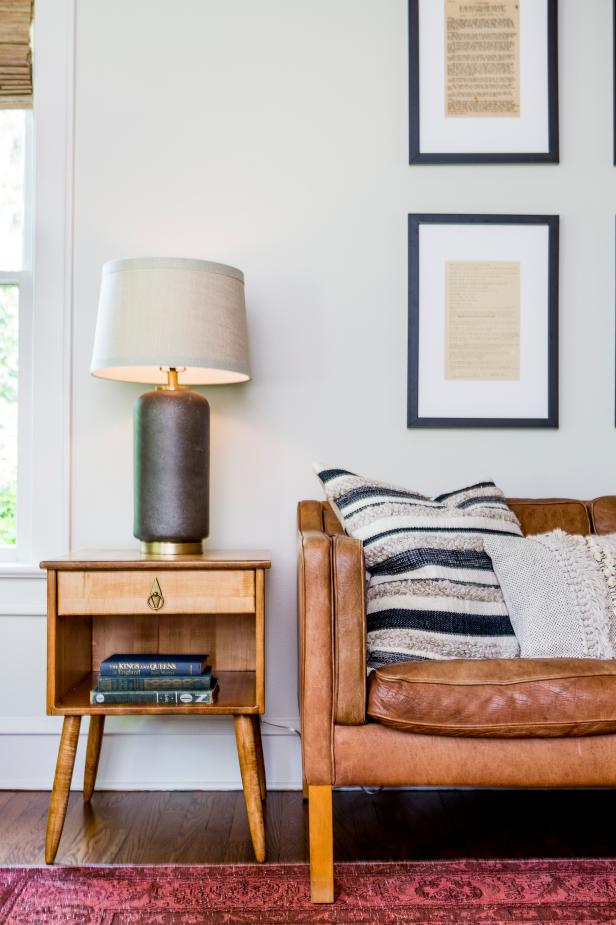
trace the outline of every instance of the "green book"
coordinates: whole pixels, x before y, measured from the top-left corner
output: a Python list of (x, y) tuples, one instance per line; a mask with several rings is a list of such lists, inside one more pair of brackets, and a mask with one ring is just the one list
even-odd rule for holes
[(186, 676), (154, 675), (147, 677), (141, 677), (99, 676), (96, 689), (101, 692), (136, 691), (201, 690), (210, 690), (214, 680), (211, 667), (207, 666), (202, 675)]

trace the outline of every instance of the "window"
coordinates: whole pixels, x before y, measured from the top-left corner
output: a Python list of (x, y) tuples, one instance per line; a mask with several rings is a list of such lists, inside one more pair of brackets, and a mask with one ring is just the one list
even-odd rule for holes
[(28, 346), (31, 323), (31, 273), (29, 195), (29, 160), (31, 133), (31, 113), (17, 109), (0, 109), (0, 559), (16, 559), (22, 521), (21, 510), (23, 481), (19, 460), (23, 446), (21, 427), (18, 434), (18, 423), (28, 412), (24, 408), (29, 362)]

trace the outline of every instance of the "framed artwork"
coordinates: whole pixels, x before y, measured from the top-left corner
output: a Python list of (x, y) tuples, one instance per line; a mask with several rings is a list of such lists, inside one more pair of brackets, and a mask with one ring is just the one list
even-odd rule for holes
[(559, 162), (558, 99), (557, 0), (409, 0), (409, 49), (410, 163), (482, 163)]
[(408, 427), (558, 427), (558, 273), (559, 217), (547, 215), (409, 215)]

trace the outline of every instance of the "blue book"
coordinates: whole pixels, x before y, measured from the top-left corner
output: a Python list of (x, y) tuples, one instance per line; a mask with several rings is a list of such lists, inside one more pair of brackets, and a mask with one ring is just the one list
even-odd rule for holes
[(183, 676), (202, 675), (206, 669), (207, 654), (194, 654), (190, 653), (174, 654), (155, 653), (151, 654), (129, 654), (114, 654), (100, 663), (100, 676), (147, 677), (157, 675), (161, 675), (166, 677), (176, 675)]

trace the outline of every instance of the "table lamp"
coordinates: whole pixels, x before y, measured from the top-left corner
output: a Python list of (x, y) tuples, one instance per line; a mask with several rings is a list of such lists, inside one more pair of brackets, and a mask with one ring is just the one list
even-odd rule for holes
[(140, 395), (134, 407), (134, 535), (141, 540), (142, 552), (166, 555), (191, 554), (202, 551), (202, 542), (209, 534), (209, 404), (204, 396), (188, 387), (194, 385), (238, 383), (250, 379), (243, 273), (232, 267), (203, 260), (176, 258), (141, 258), (110, 261), (103, 266), (101, 288), (91, 369), (93, 376), (120, 381), (156, 384), (158, 388)]

